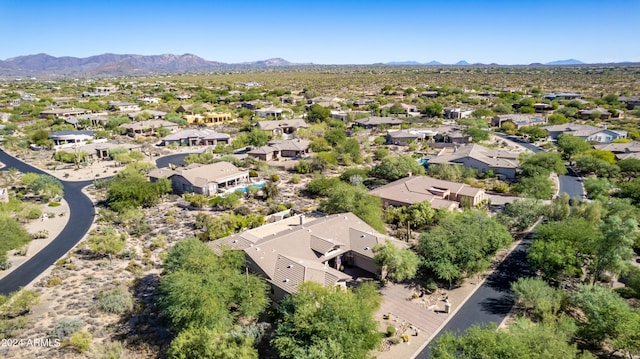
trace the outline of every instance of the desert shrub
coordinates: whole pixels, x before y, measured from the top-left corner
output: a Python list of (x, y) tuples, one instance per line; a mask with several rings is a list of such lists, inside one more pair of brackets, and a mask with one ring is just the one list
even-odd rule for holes
[(258, 177), (258, 172), (255, 170), (250, 170), (249, 173), (249, 177)]
[(61, 206), (61, 203), (59, 202), (51, 202), (47, 205), (50, 207), (57, 207)]
[(93, 358), (100, 359), (119, 359), (123, 357), (124, 348), (121, 342), (117, 341), (113, 342), (106, 342), (102, 344), (99, 344), (94, 347), (93, 354)]
[(277, 174), (273, 174), (270, 176), (270, 180), (273, 182), (277, 182), (281, 179), (280, 178)]
[(161, 234), (159, 235), (158, 235), (151, 241), (150, 248), (152, 250), (154, 250), (158, 248), (164, 248), (167, 244), (167, 237)]
[(301, 178), (299, 174), (293, 174), (290, 180), (290, 183), (295, 184), (297, 184), (301, 182)]
[(173, 216), (167, 216), (165, 219), (165, 223), (169, 225), (173, 225), (177, 223), (176, 218)]
[(29, 210), (26, 216), (28, 220), (34, 220), (39, 218), (42, 217), (42, 212), (40, 209), (36, 208), (33, 208)]
[(10, 261), (5, 259), (6, 260), (0, 261), (0, 270), (5, 270), (11, 268), (12, 264)]
[(55, 339), (64, 339), (76, 332), (80, 330), (85, 324), (83, 320), (79, 318), (62, 318), (56, 322), (53, 330), (49, 334), (49, 336)]
[(142, 276), (143, 272), (142, 267), (137, 261), (131, 260), (130, 261), (125, 269), (135, 275), (137, 277), (138, 277)]
[(67, 343), (68, 345), (72, 346), (82, 353), (88, 350), (91, 346), (93, 338), (89, 332), (85, 331), (79, 331), (81, 332), (76, 332), (72, 334)]
[(393, 345), (395, 345), (400, 344), (403, 340), (402, 338), (398, 337), (391, 337), (390, 339), (389, 337), (389, 342)]
[(49, 232), (46, 230), (39, 230), (31, 235), (32, 239), (41, 239), (46, 238), (49, 236)]
[(387, 337), (391, 337), (395, 335), (396, 333), (396, 328), (393, 326), (388, 326), (386, 329), (386, 335)]
[(62, 278), (58, 276), (52, 276), (48, 278), (46, 284), (47, 287), (53, 287), (62, 284)]
[(112, 289), (101, 291), (97, 297), (96, 306), (99, 310), (110, 313), (122, 314), (132, 309), (133, 305), (133, 300), (127, 289), (121, 286)]

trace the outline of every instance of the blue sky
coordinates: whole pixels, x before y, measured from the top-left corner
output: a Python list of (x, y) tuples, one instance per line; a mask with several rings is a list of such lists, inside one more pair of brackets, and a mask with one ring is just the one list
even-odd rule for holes
[(413, 60), (421, 62), (435, 60), (445, 63), (454, 63), (460, 60), (476, 63), (524, 64), (574, 58), (585, 62), (640, 61), (640, 0), (592, 0), (430, 1), (333, 1), (270, 1), (264, 0), (224, 1), (184, 0), (180, 1), (92, 0), (76, 1), (0, 0), (0, 59), (29, 54), (46, 53), (55, 56), (83, 57), (105, 53), (133, 54), (192, 53), (208, 60), (232, 63), (280, 57), (292, 62), (311, 62), (319, 64), (367, 64), (381, 62)]

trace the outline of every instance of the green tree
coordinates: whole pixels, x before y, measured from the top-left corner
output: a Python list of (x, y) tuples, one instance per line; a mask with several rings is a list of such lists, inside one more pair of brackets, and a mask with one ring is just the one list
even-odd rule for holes
[(521, 154), (519, 159), (523, 176), (531, 177), (538, 176), (543, 176), (547, 177), (552, 173), (563, 175), (567, 173), (567, 170), (562, 159), (561, 158), (559, 153), (555, 152), (540, 152), (535, 154), (527, 153)]
[(505, 205), (504, 210), (499, 213), (497, 219), (504, 225), (511, 230), (522, 231), (532, 226), (542, 215), (544, 206), (541, 201), (533, 199), (518, 199), (511, 203)]
[(581, 138), (568, 134), (560, 134), (558, 137), (557, 144), (558, 148), (564, 155), (567, 160), (571, 163), (574, 156), (580, 153), (588, 151), (591, 148), (588, 142)]
[(471, 136), (474, 142), (478, 142), (485, 141), (489, 140), (490, 137), (488, 132), (479, 128), (474, 127), (470, 127), (472, 128), (469, 128), (464, 131), (465, 135)]
[(24, 227), (19, 224), (17, 220), (4, 214), (0, 213), (0, 233), (2, 233), (2, 240), (0, 240), (0, 262), (4, 262), (8, 259), (6, 253), (10, 250), (19, 248), (29, 243), (31, 239), (31, 237)]
[(548, 123), (552, 125), (563, 124), (567, 123), (570, 121), (561, 113), (555, 113), (550, 115), (547, 119)]
[(554, 183), (546, 176), (537, 175), (539, 176), (528, 177), (524, 177), (517, 183), (511, 186), (513, 192), (525, 197), (539, 199), (549, 199), (554, 193)]
[(247, 143), (248, 145), (258, 147), (263, 146), (267, 144), (269, 140), (269, 137), (266, 132), (257, 128), (253, 128), (247, 135)]
[(366, 284), (354, 290), (342, 290), (338, 288), (330, 288), (314, 282), (304, 282), (298, 286), (298, 292), (286, 297), (279, 306), (279, 310), (281, 321), (271, 341), (272, 346), (281, 358), (337, 358), (364, 359), (369, 357), (369, 351), (378, 347), (381, 338), (377, 332), (377, 325), (373, 317), (379, 303), (378, 294)]
[(597, 229), (593, 222), (580, 218), (570, 218), (565, 221), (545, 223), (537, 226), (535, 232), (535, 239), (529, 248), (528, 260), (534, 269), (539, 270), (544, 278), (550, 280), (561, 281), (566, 278), (576, 277), (582, 274), (582, 267), (589, 258), (586, 252), (586, 243), (594, 241), (597, 236)]
[(327, 120), (331, 118), (331, 113), (330, 109), (324, 107), (316, 104), (312, 104), (307, 112), (307, 118), (311, 121), (316, 122), (323, 121)]
[(512, 238), (506, 227), (499, 223), (497, 219), (489, 216), (484, 212), (477, 210), (466, 210), (461, 213), (448, 213), (441, 218), (438, 225), (422, 235), (416, 250), (423, 259), (423, 263), (427, 269), (432, 270), (438, 277), (451, 283), (461, 280), (465, 275), (470, 276), (483, 270), (489, 266), (491, 257), (495, 254), (497, 250), (511, 244)]
[(123, 251), (125, 247), (125, 241), (122, 235), (118, 234), (112, 227), (102, 227), (97, 230), (97, 233), (90, 235), (88, 241), (89, 249), (95, 254), (103, 256), (108, 256), (111, 260), (112, 255), (116, 255)]
[(328, 198), (320, 204), (319, 210), (328, 214), (351, 212), (357, 216), (376, 230), (383, 233), (385, 232), (382, 209), (382, 203), (380, 198), (369, 194), (365, 188), (360, 186), (354, 186), (338, 181), (338, 183), (327, 191)]
[(609, 214), (598, 224), (600, 235), (587, 245), (592, 252), (591, 260), (588, 266), (592, 277), (592, 283), (598, 282), (605, 271), (616, 275), (621, 273), (633, 255), (633, 247), (634, 239), (637, 234), (638, 223), (635, 219), (629, 218), (625, 220), (614, 214)]
[(595, 199), (602, 196), (607, 198), (613, 187), (610, 181), (604, 178), (590, 177), (583, 180), (583, 184), (587, 195), (587, 198), (591, 199)]
[(400, 282), (407, 279), (412, 279), (415, 275), (417, 271), (419, 262), (419, 258), (414, 252), (407, 248), (400, 248), (388, 241), (383, 244), (378, 244), (373, 247), (374, 261), (380, 268), (381, 272), (381, 279), (385, 281), (386, 277), (395, 282)]
[(568, 344), (573, 332), (564, 328), (571, 326), (566, 326), (543, 323), (533, 323), (525, 318), (517, 320), (509, 326), (508, 330), (497, 330), (495, 324), (484, 327), (475, 325), (468, 329), (463, 335), (457, 336), (451, 333), (446, 333), (437, 340), (431, 352), (431, 357), (435, 359), (468, 358), (518, 358), (547, 359), (566, 358), (587, 359), (595, 358), (588, 353), (583, 353), (577, 349), (575, 345)]
[(432, 102), (427, 104), (421, 108), (421, 113), (428, 117), (437, 117), (441, 116), (443, 110), (443, 106), (440, 103), (436, 102)]
[(168, 357), (174, 359), (187, 359), (196, 358), (219, 359), (235, 358), (240, 359), (257, 359), (258, 355), (257, 351), (253, 346), (253, 340), (244, 336), (233, 336), (227, 333), (222, 333), (216, 330), (202, 327), (190, 327), (180, 332), (171, 343), (167, 352)]
[(555, 320), (555, 319), (562, 307), (565, 296), (564, 292), (560, 289), (554, 288), (550, 286), (543, 280), (539, 278), (519, 278), (516, 282), (512, 283), (511, 288), (517, 299), (518, 305), (526, 310), (534, 320)]
[(373, 176), (391, 181), (397, 180), (410, 174), (415, 175), (423, 175), (425, 171), (423, 166), (410, 156), (389, 156), (382, 159), (381, 163), (377, 165), (373, 168), (371, 173)]
[(639, 176), (640, 174), (640, 159), (632, 158), (627, 158), (619, 161), (617, 163), (621, 173), (626, 179), (628, 181)]

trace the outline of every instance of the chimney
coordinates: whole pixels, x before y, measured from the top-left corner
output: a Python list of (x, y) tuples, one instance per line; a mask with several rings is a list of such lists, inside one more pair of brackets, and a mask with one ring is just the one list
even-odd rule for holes
[(304, 215), (300, 215), (299, 218), (299, 225), (302, 225), (300, 226), (304, 225)]

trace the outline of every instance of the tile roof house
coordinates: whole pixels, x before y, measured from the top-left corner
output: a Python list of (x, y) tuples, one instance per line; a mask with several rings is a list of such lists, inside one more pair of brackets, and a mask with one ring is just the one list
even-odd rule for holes
[(424, 140), (430, 141), (430, 145), (436, 147), (447, 147), (445, 146), (439, 146), (434, 144), (465, 144), (471, 142), (472, 140), (471, 136), (465, 134), (455, 127), (445, 126), (435, 128), (414, 128), (402, 130), (387, 131), (387, 143), (397, 145), (408, 145), (411, 141)]
[(468, 168), (472, 168), (476, 169), (480, 172), (486, 172), (490, 170), (495, 174), (503, 177), (509, 179), (515, 178), (517, 169), (519, 165), (518, 158), (520, 154), (512, 152), (491, 149), (475, 144), (471, 144), (452, 149), (445, 149), (440, 152), (438, 156), (428, 159), (429, 165), (434, 164), (459, 164)]
[(229, 162), (218, 162), (206, 165), (198, 164), (192, 164), (184, 168), (176, 170), (172, 170), (165, 168), (155, 169), (149, 172), (149, 178), (151, 182), (155, 182), (160, 178), (168, 178), (172, 183), (173, 191), (179, 194), (184, 193), (195, 193), (210, 196), (249, 181), (249, 176), (248, 171), (241, 170)]
[(340, 271), (341, 266), (353, 266), (374, 274), (379, 271), (373, 260), (373, 247), (377, 244), (384, 244), (387, 240), (399, 247), (406, 248), (407, 244), (379, 233), (352, 213), (342, 213), (308, 220), (303, 216), (295, 216), (254, 229), (209, 242), (209, 246), (218, 252), (223, 248), (244, 251), (248, 266), (251, 271), (264, 277), (271, 286), (272, 297), (278, 301), (288, 294), (297, 292), (298, 285), (306, 281), (313, 281), (328, 286), (339, 286), (346, 287), (346, 283), (351, 280), (352, 276)]
[(180, 146), (199, 146), (197, 145), (215, 146), (220, 143), (228, 144), (230, 140), (230, 135), (216, 132), (216, 131), (209, 129), (189, 129), (181, 131), (168, 135), (161, 139), (160, 145), (164, 146), (172, 144), (176, 144)]
[(228, 112), (206, 112), (202, 114), (197, 114), (183, 115), (183, 118), (187, 121), (189, 125), (206, 126), (212, 126), (227, 123), (238, 121)]
[(433, 208), (438, 209), (447, 209), (451, 210), (456, 209), (462, 206), (465, 207), (475, 206), (485, 199), (485, 193), (483, 189), (479, 188), (471, 187), (465, 184), (440, 180), (426, 176), (410, 176), (398, 180), (377, 188), (368, 193), (381, 198), (384, 206), (405, 206), (426, 201), (430, 203)]
[(563, 124), (543, 127), (549, 134), (550, 139), (556, 140), (560, 134), (568, 134), (585, 139), (587, 141), (603, 143), (609, 143), (616, 139), (622, 139), (627, 138), (627, 131), (621, 130), (612, 130), (592, 126), (572, 123)]
[(464, 110), (460, 108), (445, 108), (444, 111), (444, 118), (451, 119), (461, 119), (469, 117), (473, 112), (473, 110)]
[(525, 126), (530, 126), (546, 124), (547, 123), (546, 119), (526, 114), (506, 114), (504, 115), (498, 115), (492, 118), (492, 124), (497, 127), (501, 127), (504, 122), (509, 122), (515, 125), (516, 128), (518, 129)]
[(387, 117), (369, 117), (354, 121), (354, 124), (368, 129), (372, 128), (376, 128), (382, 126), (392, 127), (395, 126), (399, 126), (405, 122), (397, 118)]
[(91, 113), (91, 110), (79, 108), (61, 108), (53, 109), (48, 110), (44, 110), (39, 113), (39, 117), (45, 119), (49, 118), (49, 116), (53, 116), (54, 118), (61, 119), (74, 116), (89, 114)]
[(86, 130), (81, 131), (71, 130), (64, 130), (50, 133), (48, 137), (53, 140), (54, 144), (54, 148), (57, 150), (71, 148), (75, 148), (87, 144), (88, 141), (96, 142), (97, 143), (102, 142), (106, 142), (106, 139), (95, 139), (95, 132)]
[(618, 160), (633, 158), (640, 159), (640, 142), (633, 141), (626, 143), (615, 143), (597, 144), (593, 146), (595, 149), (609, 151), (613, 152)]
[(140, 115), (151, 116), (151, 119), (164, 119), (167, 113), (163, 111), (151, 110), (143, 110), (139, 111), (133, 112), (127, 114), (127, 115), (130, 119), (134, 119), (138, 116)]
[(108, 123), (109, 119), (108, 116), (99, 114), (84, 114), (82, 115), (78, 115), (64, 118), (65, 122), (70, 124), (77, 128), (80, 126), (80, 121), (87, 120), (93, 126), (103, 126)]
[(149, 136), (155, 134), (156, 129), (162, 128), (166, 128), (173, 132), (179, 128), (179, 125), (173, 122), (168, 121), (164, 120), (148, 120), (146, 121), (141, 121), (130, 123), (121, 124), (120, 127), (125, 129), (128, 136), (143, 135)]
[(89, 159), (102, 159), (102, 160), (110, 158), (109, 151), (115, 148), (124, 148), (130, 150), (138, 149), (142, 146), (138, 145), (126, 144), (119, 144), (107, 142), (101, 143), (93, 143), (84, 145), (77, 148), (78, 151), (83, 151), (89, 154)]
[(302, 119), (293, 119), (289, 120), (280, 120), (264, 121), (260, 121), (255, 125), (259, 128), (265, 131), (269, 131), (275, 135), (282, 134), (290, 134), (295, 132), (300, 128), (309, 128), (308, 124)]
[[(580, 110), (579, 115), (584, 119), (589, 119), (595, 117), (602, 119), (611, 119), (615, 115), (607, 109), (601, 108), (594, 108), (592, 109), (588, 109)], [(623, 118), (624, 112), (620, 111), (616, 111), (615, 118)]]
[(309, 145), (310, 147), (310, 141), (299, 139), (295, 139), (291, 140), (270, 140), (267, 145), (255, 148), (247, 152), (247, 155), (266, 161), (282, 158), (291, 158), (302, 157), (310, 152)]
[(284, 117), (284, 113), (283, 115), (284, 110), (280, 108), (272, 107), (268, 107), (266, 108), (262, 108), (254, 110), (255, 114), (260, 118), (273, 117), (277, 119), (280, 119)]
[(121, 101), (110, 101), (109, 104), (109, 109), (113, 111), (117, 111), (125, 113), (142, 111), (141, 110), (141, 108), (138, 104), (129, 102)]

